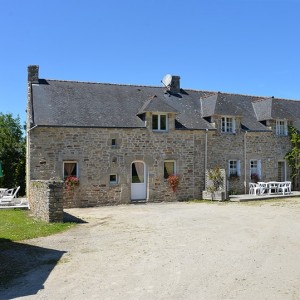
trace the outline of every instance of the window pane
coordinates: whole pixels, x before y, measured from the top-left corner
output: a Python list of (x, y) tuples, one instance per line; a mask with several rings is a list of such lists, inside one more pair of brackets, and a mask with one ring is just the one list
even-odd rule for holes
[(152, 118), (152, 129), (154, 130), (158, 130), (159, 129), (158, 126), (158, 115), (153, 115)]
[(64, 178), (71, 176), (76, 176), (77, 178), (77, 164), (76, 162), (73, 162), (69, 163), (64, 163)]
[(276, 134), (279, 135), (287, 135), (287, 125), (286, 121), (278, 120), (276, 122)]
[(221, 128), (222, 132), (225, 132), (225, 118), (222, 118), (222, 130)]
[(252, 160), (250, 163), (250, 167), (251, 175), (254, 174), (258, 174), (258, 162), (256, 160)]
[(141, 162), (134, 162), (136, 163), (132, 163), (132, 183), (144, 183), (144, 164)]
[(232, 118), (227, 118), (227, 124), (226, 122), (227, 126), (227, 132), (232, 132), (233, 131), (232, 128)]
[(175, 171), (175, 163), (173, 162), (164, 162), (164, 178), (167, 179), (170, 175), (174, 175)]
[(167, 116), (165, 115), (161, 115), (160, 118), (160, 130), (166, 130), (167, 128), (167, 120), (166, 122)]
[(229, 169), (230, 167), (229, 174), (232, 175), (237, 175), (237, 161), (235, 161), (231, 160), (229, 163)]
[(117, 175), (113, 174), (111, 174), (110, 177), (110, 183), (116, 183), (117, 181)]

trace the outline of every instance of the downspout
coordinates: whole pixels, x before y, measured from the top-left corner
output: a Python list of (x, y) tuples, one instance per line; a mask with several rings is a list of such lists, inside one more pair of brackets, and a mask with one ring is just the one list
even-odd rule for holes
[(195, 200), (195, 152), (196, 154), (195, 149), (195, 131), (193, 131), (193, 147), (194, 151), (193, 160), (193, 197)]
[(204, 170), (205, 186), (205, 191), (206, 189), (206, 175), (207, 165), (207, 161), (208, 145), (208, 129), (206, 129), (205, 136), (205, 155)]
[(244, 140), (244, 193), (247, 194), (247, 131), (245, 131)]

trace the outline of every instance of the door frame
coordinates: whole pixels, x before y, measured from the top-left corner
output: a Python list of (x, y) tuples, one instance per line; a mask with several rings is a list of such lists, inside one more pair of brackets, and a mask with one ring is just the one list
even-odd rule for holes
[[(145, 162), (141, 160), (133, 160), (130, 166), (130, 200), (133, 201), (147, 201), (148, 197), (148, 188), (147, 190), (148, 184), (148, 177), (147, 166)], [(134, 163), (142, 163), (144, 167), (144, 182), (142, 183), (132, 183), (132, 168)], [(143, 195), (142, 196), (138, 196), (139, 193)]]
[(286, 181), (287, 179), (287, 164), (285, 160), (278, 160), (277, 163), (277, 173), (279, 176), (279, 168), (280, 164), (283, 164), (282, 168), (283, 174), (283, 180)]

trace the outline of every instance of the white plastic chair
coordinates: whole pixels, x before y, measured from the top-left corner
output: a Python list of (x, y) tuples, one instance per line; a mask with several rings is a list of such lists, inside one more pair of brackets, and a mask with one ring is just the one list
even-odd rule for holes
[(273, 192), (271, 191), (275, 191), (273, 193), (277, 194), (278, 192), (278, 187), (279, 183), (274, 181), (270, 182), (267, 183), (268, 187), (268, 193), (269, 195)]
[(256, 195), (260, 193), (260, 186), (258, 184), (254, 183), (249, 183), (249, 194), (251, 194)]
[(257, 183), (259, 184), (260, 190), (260, 194), (264, 194), (268, 187), (267, 183), (263, 182), (261, 182)]
[(292, 191), (291, 190), (291, 181), (286, 181), (286, 185), (288, 189), (288, 193), (290, 193), (290, 195)]
[(279, 183), (278, 188), (278, 193), (282, 192), (282, 193), (284, 196), (287, 192), (289, 195), (290, 191), (290, 185), (286, 182), (281, 182), (283, 183)]

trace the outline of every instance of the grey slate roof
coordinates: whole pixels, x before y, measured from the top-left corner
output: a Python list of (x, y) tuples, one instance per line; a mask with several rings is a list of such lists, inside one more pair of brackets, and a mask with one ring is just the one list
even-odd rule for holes
[(178, 113), (177, 120), (184, 127), (192, 129), (200, 129), (213, 128), (208, 122), (201, 118), (199, 100), (201, 95), (206, 95), (208, 92), (202, 92), (192, 91), (188, 93), (183, 92), (181, 96), (168, 94), (166, 96), (164, 87), (157, 87), (95, 83), (49, 80), (40, 79), (39, 84), (32, 84), (33, 96), (33, 121), (34, 125), (51, 126), (108, 127), (119, 127), (124, 128), (145, 127), (144, 122), (137, 115), (150, 109), (162, 112), (171, 112)]
[(170, 113), (178, 113), (178, 111), (174, 108), (166, 103), (165, 99), (163, 98), (159, 98), (155, 95), (148, 100), (147, 100), (139, 111), (138, 114), (141, 114), (147, 112), (151, 112)]
[[(266, 99), (261, 99), (254, 102), (253, 103), (253, 107), (256, 114), (257, 118), (259, 121), (275, 119), (282, 119), (293, 120), (293, 116), (290, 113), (288, 107), (288, 102), (291, 102), (287, 100), (286, 100), (271, 98), (264, 98)], [(300, 116), (299, 114), (298, 119)]]
[(256, 100), (258, 97), (244, 95), (234, 94), (229, 94), (217, 92), (215, 95), (202, 99), (201, 100), (203, 107), (203, 117), (214, 116), (228, 116), (241, 117), (241, 122), (244, 128), (248, 130), (261, 131), (269, 130), (267, 127), (260, 123), (256, 116), (255, 112), (251, 103)]
[(216, 93), (215, 94), (201, 100), (202, 106), (203, 117), (218, 115), (231, 116), (236, 116), (241, 117), (241, 122), (245, 129), (257, 131), (266, 130), (270, 130), (265, 126), (260, 122), (267, 120), (284, 119), (292, 121), (294, 126), (300, 131), (300, 101), (281, 99), (270, 97), (265, 98), (254, 96), (234, 94)]
[(125, 128), (146, 127), (139, 115), (149, 111), (175, 113), (178, 128), (197, 129), (215, 129), (212, 125), (203, 118), (215, 115), (240, 116), (245, 128), (251, 130), (269, 130), (260, 121), (272, 118), (285, 118), (293, 120), (300, 130), (300, 102), (280, 99), (261, 99), (261, 97), (190, 90), (181, 90), (181, 94), (171, 94), (166, 92), (164, 87), (159, 87), (82, 82), (39, 79), (39, 84), (32, 84), (32, 117), (34, 125), (49, 126), (101, 127), (112, 127)]

